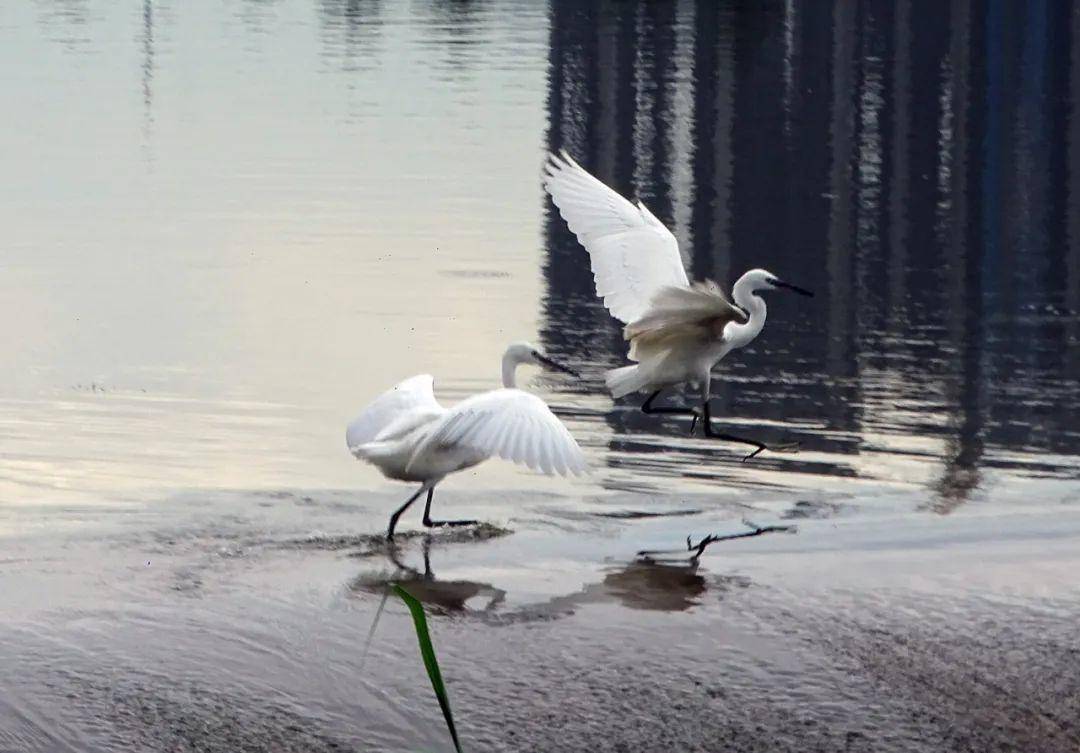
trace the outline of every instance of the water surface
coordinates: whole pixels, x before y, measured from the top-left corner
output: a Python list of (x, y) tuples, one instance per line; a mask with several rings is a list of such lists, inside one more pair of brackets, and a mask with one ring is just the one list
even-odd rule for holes
[[(571, 749), (560, 726), (584, 749), (710, 749), (665, 709), (674, 706), (737, 749), (901, 750), (1009, 746), (1060, 751), (1076, 742), (1069, 663), (1080, 482), (1080, 9), (1069, 3), (938, 3), (491, 2), (36, 0), (0, 10), (0, 85), (8, 116), (0, 133), (0, 341), (0, 589), (3, 593), (0, 750), (236, 750), (433, 749), (444, 742), (402, 613), (390, 610), (383, 639), (362, 671), (358, 652), (388, 577), (408, 578), (436, 615), (475, 749)], [(713, 411), (729, 432), (803, 444), (800, 452), (742, 460), (742, 449), (687, 436), (687, 423), (640, 415), (637, 398), (614, 402), (602, 393), (602, 370), (624, 362), (622, 335), (594, 295), (587, 258), (539, 186), (544, 153), (561, 147), (625, 195), (641, 199), (673, 229), (691, 274), (727, 284), (757, 265), (816, 292), (814, 299), (771, 293), (764, 334), (717, 370)], [(480, 541), (408, 539), (392, 553), (370, 539), (409, 490), (354, 462), (343, 446), (344, 423), (377, 393), (412, 373), (431, 372), (446, 403), (497, 384), (502, 348), (526, 338), (583, 371), (583, 380), (527, 376), (583, 445), (595, 472), (584, 481), (549, 480), (494, 461), (445, 483), (439, 514), (488, 519), (513, 533)], [(757, 522), (798, 521), (800, 535), (751, 538), (697, 570), (635, 565), (632, 552), (739, 525), (745, 515)], [(725, 684), (703, 671), (702, 655), (724, 663)], [(613, 703), (642, 724), (607, 724)], [(975, 673), (965, 678), (941, 670), (941, 655)], [(1002, 686), (1027, 688), (1004, 705), (994, 699)], [(649, 678), (628, 692), (619, 671)]]
[[(898, 483), (943, 512), (1022, 480), (1071, 482), (1039, 485), (1040, 495), (1060, 495), (1077, 478), (1080, 291), (1077, 210), (1074, 19), (1065, 6), (1038, 4), (1015, 10), (960, 2), (914, 19), (910, 3), (751, 8), (693, 3), (607, 5), (304, 3), (40, 3), (6, 11), (3, 76), (13, 126), (5, 130), (3, 333), (7, 346), (2, 413), (5, 500), (133, 496), (191, 487), (344, 487), (374, 483), (341, 452), (340, 424), (382, 388), (411, 373), (433, 370), (448, 401), (493, 383), (502, 346), (529, 338), (586, 368), (585, 383), (541, 385), (588, 448), (603, 487), (668, 487), (672, 478), (706, 485), (874, 488)], [(561, 146), (619, 190), (642, 199), (674, 229), (692, 274), (729, 283), (747, 268), (761, 265), (817, 291), (812, 301), (771, 295), (770, 321), (763, 337), (722, 366), (716, 412), (746, 433), (803, 441), (803, 452), (741, 465), (736, 450), (683, 439), (677, 426), (636, 415), (633, 400), (613, 406), (600, 392), (599, 370), (624, 359), (619, 330), (593, 296), (586, 257), (542, 194), (537, 177), (544, 150)], [(506, 472), (487, 471), (476, 482), (506, 485)]]

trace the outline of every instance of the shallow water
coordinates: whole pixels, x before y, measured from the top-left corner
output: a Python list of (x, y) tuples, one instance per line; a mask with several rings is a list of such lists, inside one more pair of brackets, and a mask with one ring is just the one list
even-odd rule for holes
[[(804, 734), (822, 749), (993, 749), (1020, 740), (1030, 749), (1062, 750), (1078, 729), (1067, 678), (1078, 654), (1063, 627), (1077, 616), (1075, 578), (1080, 468), (1080, 9), (1063, 4), (773, 3), (764, 8), (708, 3), (209, 1), (190, 3), (38, 0), (0, 11), (0, 86), (3, 92), (0, 283), (0, 430), (1, 750), (416, 749), (444, 744), (403, 614), (392, 607), (362, 671), (358, 654), (388, 577), (407, 578), (433, 611), (468, 740), (478, 749), (572, 749), (553, 729), (565, 729), (582, 749), (703, 749), (720, 734), (736, 749), (797, 749)], [(813, 300), (772, 294), (765, 333), (719, 369), (713, 410), (728, 430), (803, 447), (743, 463), (739, 448), (687, 437), (684, 421), (658, 421), (602, 394), (601, 370), (623, 361), (621, 333), (594, 296), (586, 256), (546, 200), (538, 180), (544, 151), (560, 147), (672, 225), (692, 274), (729, 283), (758, 265), (815, 291)], [(501, 349), (524, 337), (584, 372), (581, 382), (546, 375), (531, 382), (582, 442), (595, 471), (584, 481), (549, 480), (495, 461), (447, 482), (436, 497), (439, 515), (483, 518), (508, 532), (475, 540), (460, 532), (387, 552), (374, 537), (408, 490), (355, 463), (344, 448), (344, 423), (373, 396), (402, 377), (431, 370), (447, 403), (497, 383)], [(799, 523), (798, 536), (767, 536), (711, 549), (700, 569), (635, 564), (633, 552), (739, 527), (741, 520)], [(703, 659), (740, 678), (725, 692), (700, 669)], [(943, 655), (979, 668), (966, 680), (940, 670)], [(999, 685), (1015, 688), (1011, 710), (990, 701)], [(901, 645), (908, 660), (881, 662)]]

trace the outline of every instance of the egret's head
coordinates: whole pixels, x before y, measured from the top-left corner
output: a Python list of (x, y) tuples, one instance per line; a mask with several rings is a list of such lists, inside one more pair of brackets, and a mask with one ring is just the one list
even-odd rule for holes
[(758, 268), (749, 271), (740, 278), (739, 282), (749, 287), (750, 291), (784, 289), (791, 290), (804, 296), (813, 297), (812, 292), (782, 280), (767, 270)]
[(577, 372), (544, 355), (537, 347), (527, 342), (518, 342), (510, 345), (504, 355), (504, 363), (521, 364), (526, 363), (565, 373), (578, 377)]
[(579, 376), (576, 372), (549, 358), (529, 342), (518, 342), (510, 345), (505, 351), (502, 361), (502, 373), (504, 387), (512, 388), (516, 386), (516, 367), (521, 364), (532, 364), (569, 374), (575, 377)]

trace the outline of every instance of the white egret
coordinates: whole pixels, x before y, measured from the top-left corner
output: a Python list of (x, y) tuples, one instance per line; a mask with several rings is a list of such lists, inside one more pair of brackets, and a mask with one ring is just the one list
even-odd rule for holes
[(653, 407), (653, 402), (664, 388), (685, 383), (697, 384), (701, 390), (704, 435), (757, 447), (745, 460), (766, 449), (787, 450), (798, 445), (768, 446), (760, 442), (714, 431), (709, 406), (712, 368), (731, 351), (749, 344), (761, 331), (766, 319), (766, 305), (757, 291), (784, 288), (811, 297), (812, 292), (783, 281), (765, 269), (748, 270), (733, 286), (733, 304), (725, 295), (718, 284), (710, 280), (690, 283), (674, 236), (640, 201), (634, 205), (581, 167), (563, 150), (559, 156), (550, 153), (544, 169), (543, 185), (571, 230), (589, 254), (597, 293), (613, 316), (625, 324), (624, 337), (630, 342), (628, 358), (638, 363), (607, 371), (606, 384), (615, 398), (642, 390), (651, 392), (641, 408), (644, 413), (692, 416), (691, 434), (700, 415), (696, 409)]
[(448, 474), (471, 467), (495, 455), (549, 474), (581, 474), (587, 465), (581, 449), (562, 423), (540, 398), (516, 387), (516, 370), (520, 364), (536, 364), (577, 376), (575, 372), (543, 355), (527, 342), (509, 345), (502, 359), (503, 388), (473, 395), (447, 410), (434, 397), (434, 378), (427, 373), (406, 379), (374, 400), (347, 428), (346, 441), (352, 454), (375, 465), (387, 478), (420, 483), (420, 487), (390, 518), (387, 539), (392, 539), (398, 519), (421, 494), (428, 492), (422, 523), (427, 527), (469, 525), (478, 521), (431, 521), (430, 512), (434, 488)]

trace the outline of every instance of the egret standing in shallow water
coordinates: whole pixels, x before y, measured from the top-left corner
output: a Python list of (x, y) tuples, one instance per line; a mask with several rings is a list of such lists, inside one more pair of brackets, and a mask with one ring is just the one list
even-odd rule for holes
[(433, 376), (424, 373), (405, 380), (377, 398), (347, 427), (346, 442), (353, 455), (374, 464), (387, 478), (421, 483), (420, 487), (390, 518), (387, 538), (392, 540), (398, 519), (424, 492), (428, 493), (422, 522), (425, 527), (471, 525), (473, 520), (433, 521), (429, 518), (434, 488), (448, 474), (471, 467), (495, 455), (549, 474), (581, 474), (587, 467), (583, 452), (566, 428), (541, 399), (516, 387), (516, 370), (520, 364), (535, 364), (577, 376), (575, 372), (543, 355), (527, 342), (509, 345), (502, 359), (503, 388), (471, 396), (448, 410), (435, 400)]
[[(642, 390), (651, 392), (641, 408), (644, 413), (692, 416), (691, 434), (700, 416), (706, 436), (750, 445), (756, 448), (745, 460), (765, 450), (790, 450), (798, 445), (768, 446), (760, 442), (714, 431), (709, 406), (712, 368), (732, 350), (748, 345), (761, 331), (766, 319), (766, 304), (757, 292), (784, 288), (811, 297), (812, 292), (783, 281), (763, 268), (747, 271), (733, 286), (733, 304), (714, 281), (689, 282), (674, 235), (640, 201), (634, 205), (582, 168), (563, 150), (559, 156), (550, 153), (544, 169), (544, 186), (572, 232), (589, 253), (597, 292), (612, 315), (625, 324), (624, 337), (630, 343), (628, 357), (637, 364), (607, 371), (606, 384), (615, 398)], [(664, 388), (685, 383), (700, 385), (703, 416), (695, 409), (654, 407), (653, 403)]]

